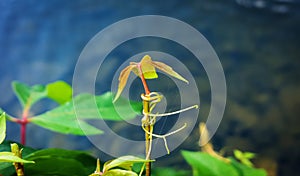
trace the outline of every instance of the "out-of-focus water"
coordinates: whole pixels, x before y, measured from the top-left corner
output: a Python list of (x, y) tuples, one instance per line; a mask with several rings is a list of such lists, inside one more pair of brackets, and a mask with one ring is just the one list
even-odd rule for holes
[[(170, 16), (188, 23), (202, 33), (209, 41), (215, 49), (223, 65), (227, 81), (228, 91), (228, 100), (224, 118), (213, 141), (217, 149), (224, 147), (230, 150), (234, 148), (257, 152), (259, 158), (265, 158), (264, 163), (277, 167), (278, 175), (296, 175), (300, 173), (298, 165), (300, 156), (300, 131), (299, 126), (300, 84), (299, 80), (300, 74), (300, 39), (299, 35), (300, 27), (300, 2), (296, 0), (277, 0), (195, 1), (131, 1), (122, 4), (118, 1), (86, 1), (82, 0), (66, 1), (55, 0), (42, 2), (35, 0), (24, 1), (18, 0), (6, 0), (0, 2), (0, 56), (1, 60), (0, 69), (0, 107), (16, 116), (20, 114), (20, 106), (11, 89), (11, 81), (17, 80), (31, 84), (46, 83), (61, 79), (71, 83), (73, 71), (78, 57), (86, 43), (99, 31), (109, 25), (122, 19), (133, 16), (150, 14)], [(204, 121), (207, 115), (210, 102), (210, 89), (207, 78), (200, 65), (195, 65), (190, 59), (191, 55), (182, 48), (173, 43), (162, 40), (148, 38), (129, 41), (120, 47), (110, 55), (112, 65), (116, 66), (129, 57), (141, 51), (154, 50), (160, 50), (174, 55), (182, 60), (196, 76), (201, 96), (201, 105), (199, 121)], [(30, 124), (28, 132), (28, 145), (38, 148), (51, 147), (61, 147), (73, 149), (89, 149), (93, 146), (83, 137), (66, 136), (53, 133)], [(192, 150), (197, 150), (198, 130), (195, 130), (189, 139), (181, 147)], [(97, 85), (102, 91), (109, 90), (111, 82), (111, 76), (108, 72)], [(7, 139), (19, 140), (18, 126), (9, 123)], [(180, 157), (178, 152), (162, 160), (161, 164), (175, 165), (180, 162)], [(46, 108), (41, 105), (33, 108), (33, 113), (38, 113), (55, 105), (50, 103)]]

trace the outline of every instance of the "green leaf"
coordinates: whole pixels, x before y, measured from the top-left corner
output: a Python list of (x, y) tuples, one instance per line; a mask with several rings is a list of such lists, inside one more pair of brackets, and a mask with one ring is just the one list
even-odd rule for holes
[(168, 167), (169, 168), (159, 168), (155, 167), (152, 171), (153, 174), (151, 175), (156, 176), (184, 176), (191, 175), (193, 174), (189, 171), (183, 170), (179, 170)]
[(11, 162), (26, 163), (34, 163), (34, 161), (30, 161), (22, 159), (14, 155), (14, 153), (10, 152), (0, 152), (0, 162)]
[(104, 173), (102, 176), (138, 176), (135, 172), (131, 171), (124, 170), (118, 169), (113, 169), (111, 170), (110, 170)]
[[(14, 174), (15, 173), (15, 169), (11, 162), (4, 162), (0, 164), (0, 173), (4, 176), (10, 176)], [(0, 145), (0, 152), (10, 152), (11, 150), (11, 144), (16, 142), (9, 141), (5, 141), (1, 144)], [(35, 151), (35, 149), (18, 144), (19, 147), (22, 148), (22, 158), (23, 158), (29, 154)]]
[(138, 102), (131, 102), (123, 98), (120, 98), (119, 101), (114, 104), (112, 100), (115, 95), (109, 92), (100, 96), (96, 96), (88, 94), (81, 94), (75, 97), (73, 100), (66, 103), (56, 108), (38, 116), (31, 118), (30, 121), (35, 124), (54, 131), (66, 134), (83, 135), (89, 135), (100, 134), (103, 132), (84, 121), (86, 119), (97, 119), (112, 120), (117, 121), (125, 119), (133, 119), (136, 115), (141, 114), (142, 104)]
[(237, 149), (233, 151), (234, 155), (237, 159), (239, 159), (243, 158), (243, 154), (239, 149), (238, 151)]
[(245, 152), (243, 153), (242, 151), (235, 149), (237, 150), (232, 151), (234, 152), (234, 156), (239, 160), (245, 165), (250, 166), (248, 167), (253, 167), (253, 165), (251, 161), (249, 160), (255, 157), (255, 154), (250, 152)]
[(77, 176), (88, 175), (93, 172), (94, 168), (94, 164), (96, 163), (96, 159), (86, 153), (81, 151), (77, 151), (58, 149), (47, 149), (41, 150), (32, 153), (24, 158), (35, 161), (35, 165), (30, 165), (26, 164), (24, 165), (26, 173), (26, 175), (34, 176), (38, 176), (42, 175), (45, 176), (49, 175), (66, 176)]
[(248, 159), (252, 159), (255, 158), (255, 153), (249, 152), (244, 152), (244, 157)]
[(39, 100), (43, 98), (47, 97), (47, 91), (44, 85), (35, 85), (31, 87), (23, 83), (22, 83), (15, 81), (12, 84), (13, 89), (19, 100), (23, 108), (28, 107), (30, 107)]
[(231, 164), (225, 162), (213, 157), (207, 153), (199, 152), (182, 151), (182, 154), (185, 159), (191, 166), (193, 170), (193, 176), (224, 176), (224, 174), (232, 176), (239, 176), (238, 172), (235, 169)]
[(5, 112), (3, 112), (0, 116), (0, 144), (3, 142), (6, 136), (6, 119)]
[(267, 175), (266, 171), (262, 169), (258, 169), (246, 166), (246, 165), (240, 163), (233, 159), (231, 159), (231, 163), (236, 169), (240, 174), (242, 176), (267, 176)]
[(123, 169), (127, 170), (131, 170), (134, 163), (141, 163), (150, 162), (153, 160), (146, 160), (138, 157), (127, 155), (129, 156), (123, 156), (113, 160), (106, 162), (103, 167), (103, 172), (105, 173), (111, 169), (117, 167), (123, 168)]
[(55, 101), (60, 104), (62, 104), (66, 102), (71, 100), (72, 96), (72, 89), (70, 85), (63, 81), (57, 81), (46, 85), (47, 94), (48, 98), (49, 98)]

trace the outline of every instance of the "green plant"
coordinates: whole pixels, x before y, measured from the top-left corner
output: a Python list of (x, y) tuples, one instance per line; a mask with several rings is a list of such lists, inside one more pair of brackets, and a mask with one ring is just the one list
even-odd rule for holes
[(202, 123), (199, 125), (200, 133), (205, 134), (202, 139), (200, 137), (199, 143), (202, 149), (202, 152), (182, 151), (182, 155), (192, 168), (193, 172), (193, 176), (222, 176), (226, 175), (235, 176), (265, 176), (267, 175), (265, 170), (261, 169), (254, 168), (252, 164), (249, 166), (249, 159), (253, 158), (255, 154), (248, 152), (243, 153), (238, 150), (234, 151), (236, 156), (238, 151), (239, 158), (243, 158), (242, 156), (247, 157), (247, 162), (242, 162), (240, 163), (232, 157), (226, 158), (215, 152), (211, 143), (205, 143), (202, 141), (207, 141), (205, 138), (209, 135), (207, 130), (205, 124)]
[[(100, 96), (96, 96), (89, 94), (80, 94), (72, 98), (72, 90), (70, 85), (62, 81), (58, 81), (45, 85), (39, 85), (29, 86), (23, 83), (17, 82), (12, 83), (13, 89), (21, 104), (23, 109), (21, 118), (14, 117), (4, 112), (0, 109), (0, 138), (1, 144), (5, 137), (6, 125), (6, 119), (21, 125), (20, 136), (21, 136), (21, 144), (14, 143), (6, 143), (1, 145), (0, 150), (0, 172), (3, 176), (10, 175), (16, 172), (18, 176), (24, 175), (24, 169), (27, 175), (45, 175), (50, 173), (60, 175), (87, 175), (92, 172), (96, 159), (83, 152), (77, 151), (71, 151), (59, 149), (27, 150), (27, 147), (21, 145), (26, 143), (26, 127), (28, 123), (32, 123), (50, 130), (64, 134), (83, 135), (92, 135), (104, 133), (102, 131), (87, 123), (85, 120), (92, 119), (101, 119), (117, 121), (125, 119), (130, 119), (141, 113), (142, 103), (130, 101), (130, 105), (135, 110), (133, 111), (128, 107), (126, 99), (120, 97), (119, 107), (125, 115), (121, 118), (115, 109), (112, 101), (115, 94), (108, 92)], [(43, 98), (48, 98), (58, 103), (58, 107), (38, 115), (31, 116), (30, 109), (33, 105)], [(76, 108), (80, 111), (82, 116), (77, 118), (74, 104), (77, 104)], [(95, 101), (98, 109), (90, 108)], [(62, 170), (57, 170), (58, 166), (64, 166)], [(15, 170), (12, 169), (11, 162), (15, 165)], [(85, 163), (89, 163), (90, 169), (85, 165)], [(36, 163), (32, 165), (26, 163)]]
[[(158, 69), (178, 79), (188, 83), (188, 81), (177, 73), (169, 66), (161, 62), (152, 61), (151, 56), (145, 55), (139, 63), (133, 62), (120, 72), (118, 90), (116, 94), (110, 92), (97, 96), (85, 93), (77, 95), (72, 98), (72, 87), (63, 81), (59, 81), (45, 85), (39, 85), (29, 86), (23, 83), (17, 82), (12, 83), (13, 89), (21, 104), (23, 109), (22, 117), (18, 118), (8, 114), (0, 109), (0, 176), (24, 175), (37, 176), (43, 175), (74, 176), (90, 175), (91, 176), (133, 176), (142, 175), (145, 167), (145, 176), (151, 176), (151, 163), (155, 160), (151, 160), (152, 137), (161, 138), (164, 142), (167, 153), (170, 153), (167, 141), (167, 137), (174, 134), (185, 128), (186, 124), (174, 131), (164, 135), (155, 134), (153, 130), (157, 117), (172, 115), (198, 107), (199, 106), (195, 105), (177, 111), (162, 114), (153, 112), (154, 107), (161, 101), (162, 95), (156, 92), (150, 92), (146, 79), (154, 79), (158, 77), (156, 71)], [(145, 158), (141, 158), (133, 156), (124, 156), (108, 161), (103, 164), (97, 159), (85, 152), (81, 151), (58, 149), (46, 149), (38, 150), (25, 146), (26, 140), (26, 127), (29, 122), (53, 131), (65, 134), (82, 135), (94, 135), (104, 133), (100, 129), (96, 128), (85, 121), (90, 119), (94, 120), (99, 119), (118, 121), (135, 118), (137, 115), (143, 115), (141, 122), (141, 127), (145, 135)], [(194, 176), (222, 176), (226, 175), (235, 176), (267, 176), (264, 170), (254, 168), (250, 160), (254, 157), (253, 153), (236, 150), (234, 152), (235, 156), (240, 162), (231, 157), (225, 158), (215, 151), (211, 143), (204, 143), (208, 138), (208, 132), (204, 124), (200, 124), (200, 131), (204, 131), (204, 136), (198, 141), (201, 146), (202, 152), (182, 151), (182, 155), (192, 168), (192, 172)], [(145, 93), (141, 95), (142, 102), (129, 101), (132, 108), (127, 107), (128, 100), (120, 97), (122, 91), (126, 85), (127, 80), (131, 72), (137, 75), (141, 80), (144, 87)], [(14, 142), (4, 141), (6, 133), (6, 119), (21, 125), (21, 144)], [(58, 103), (57, 107), (41, 114), (37, 115), (31, 115), (30, 109), (35, 103), (44, 98), (48, 98)], [(170, 168), (153, 168), (152, 176), (170, 175), (177, 176), (191, 175), (191, 171), (187, 170), (178, 170)], [(117, 104), (122, 111), (122, 118), (114, 107)], [(76, 106), (76, 110), (80, 112), (81, 116), (77, 118), (74, 104)], [(98, 108), (92, 108), (95, 102)]]
[[(32, 123), (51, 130), (65, 134), (82, 135), (87, 135), (102, 134), (101, 129), (97, 129), (83, 120), (90, 119), (95, 119), (99, 118), (107, 120), (120, 120), (133, 118), (143, 110), (142, 127), (145, 133), (145, 138), (146, 158), (142, 159), (131, 156), (120, 157), (105, 164), (101, 173), (99, 162), (93, 175), (135, 175), (135, 172), (131, 171), (132, 164), (138, 162), (146, 163), (146, 176), (150, 176), (151, 170), (151, 159), (152, 137), (163, 138), (167, 152), (169, 153), (166, 137), (175, 133), (185, 128), (186, 124), (182, 127), (170, 133), (163, 135), (158, 135), (153, 133), (153, 128), (157, 116), (165, 116), (174, 114), (194, 108), (197, 108), (197, 105), (192, 106), (178, 111), (162, 114), (152, 114), (152, 110), (162, 97), (159, 93), (150, 91), (147, 84), (146, 79), (153, 79), (158, 77), (155, 68), (159, 69), (168, 74), (183, 81), (189, 83), (169, 66), (161, 62), (152, 61), (150, 56), (146, 55), (139, 63), (132, 63), (121, 72), (119, 80), (119, 87), (116, 95), (109, 92), (99, 96), (87, 94), (80, 94), (72, 99), (72, 89), (66, 82), (59, 81), (45, 85), (37, 85), (31, 86), (18, 82), (13, 82), (13, 89), (19, 100), (23, 108), (22, 118), (17, 118), (6, 114), (6, 118), (21, 125), (21, 143), (25, 145), (26, 139), (26, 124)], [(27, 165), (19, 170), (24, 170), (32, 175), (47, 172), (41, 168), (54, 161), (50, 158), (72, 165), (76, 165), (76, 160), (68, 162), (63, 160), (62, 156), (70, 155), (69, 159), (77, 155), (76, 151), (66, 151), (50, 149), (44, 149), (23, 155), (19, 152), (18, 157), (37, 162), (32, 166)], [(114, 108), (114, 102), (118, 101), (118, 105), (125, 106), (125, 99), (119, 96), (126, 84), (129, 75), (132, 70), (141, 80), (145, 90), (145, 94), (142, 94), (143, 104), (137, 102), (129, 101), (135, 111), (126, 111), (126, 107), (120, 107), (124, 110), (121, 118)], [(58, 107), (36, 116), (30, 116), (30, 108), (37, 102), (44, 98), (49, 98), (59, 103)], [(74, 104), (77, 104), (76, 109), (83, 113), (80, 117), (76, 117)], [(96, 101), (98, 110), (90, 108), (92, 100)], [(143, 173), (144, 165), (140, 171), (140, 175)], [(47, 156), (48, 160), (39, 159)], [(80, 164), (77, 163), (77, 168), (80, 168)], [(18, 165), (20, 162), (15, 161)], [(16, 172), (20, 169), (16, 168)], [(123, 168), (124, 170), (118, 168)]]
[[(186, 123), (182, 127), (170, 133), (163, 135), (158, 135), (153, 133), (153, 128), (156, 121), (156, 117), (160, 117), (175, 114), (195, 108), (199, 108), (197, 105), (191, 106), (187, 108), (173, 112), (161, 114), (158, 113), (154, 114), (152, 112), (157, 103), (161, 102), (162, 96), (157, 92), (151, 92), (145, 79), (154, 79), (158, 77), (156, 72), (156, 68), (178, 79), (188, 83), (188, 81), (176, 72), (169, 66), (161, 62), (153, 61), (149, 55), (145, 55), (140, 62), (136, 63), (137, 62), (131, 62), (129, 66), (122, 70), (119, 77), (119, 82), (118, 89), (114, 102), (118, 99), (121, 93), (125, 86), (130, 73), (132, 72), (141, 79), (144, 88), (145, 94), (142, 94), (141, 97), (143, 101), (143, 114), (144, 116), (141, 121), (142, 123), (142, 128), (145, 133), (145, 150), (146, 160), (151, 160), (152, 137), (162, 138), (164, 141), (166, 150), (169, 154), (169, 149), (167, 143), (166, 137), (178, 132), (186, 127)], [(146, 176), (151, 176), (151, 162), (146, 162)], [(141, 175), (143, 168), (140, 174)]]

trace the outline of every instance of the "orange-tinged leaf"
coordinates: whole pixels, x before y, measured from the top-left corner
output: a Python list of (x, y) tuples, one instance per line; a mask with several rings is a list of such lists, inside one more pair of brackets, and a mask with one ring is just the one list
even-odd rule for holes
[(152, 60), (150, 56), (149, 55), (145, 55), (142, 59), (140, 63), (141, 64), (141, 68), (145, 79), (153, 79), (158, 78), (158, 76), (156, 72), (155, 68), (152, 64), (153, 61)]
[(118, 99), (122, 92), (124, 88), (125, 87), (130, 73), (133, 68), (138, 67), (135, 65), (130, 65), (128, 66), (124, 69), (121, 71), (119, 78), (119, 83), (117, 93), (113, 101), (114, 102)]
[(187, 83), (189, 83), (188, 81), (176, 72), (169, 66), (161, 62), (153, 61), (151, 62), (152, 66), (153, 66), (158, 69), (174, 77)]

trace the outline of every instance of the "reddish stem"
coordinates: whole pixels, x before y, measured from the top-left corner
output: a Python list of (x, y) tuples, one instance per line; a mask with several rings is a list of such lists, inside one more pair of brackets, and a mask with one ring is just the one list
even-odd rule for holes
[(147, 95), (151, 94), (150, 93), (150, 91), (147, 84), (144, 76), (142, 70), (141, 65), (139, 62), (138, 67), (140, 73), (140, 77), (144, 87), (145, 93)]
[[(142, 71), (141, 65), (139, 62), (138, 67), (138, 68), (141, 80), (143, 84), (145, 92), (146, 96), (149, 96), (150, 92), (149, 88), (145, 79), (144, 75)], [(145, 133), (145, 153), (147, 156), (146, 160), (150, 160), (150, 155), (148, 155), (148, 151), (149, 153), (151, 143), (150, 142), (150, 135), (147, 133)], [(152, 163), (148, 162), (146, 164), (146, 176), (151, 176), (151, 164)], [(149, 112), (149, 101), (145, 101), (144, 99), (143, 104), (144, 112), (150, 113)], [(150, 125), (147, 125), (145, 128), (149, 133), (151, 132), (151, 128)], [(146, 117), (147, 124), (148, 124), (149, 120), (149, 119), (148, 115), (145, 115)]]
[(21, 125), (20, 139), (21, 137), (20, 141), (22, 145), (25, 145), (26, 141), (26, 126), (28, 122), (28, 117), (27, 119), (29, 110), (28, 108), (25, 108), (22, 115), (22, 119), (17, 122)]

